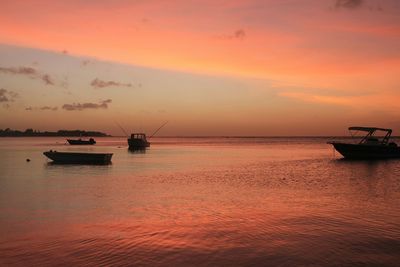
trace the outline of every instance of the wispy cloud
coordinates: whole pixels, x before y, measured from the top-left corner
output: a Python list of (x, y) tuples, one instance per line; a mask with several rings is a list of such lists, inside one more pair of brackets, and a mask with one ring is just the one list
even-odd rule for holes
[(44, 106), (39, 108), (41, 109), (39, 110), (49, 110), (54, 111), (58, 110), (58, 107), (54, 107)]
[(91, 86), (95, 88), (100, 88), (116, 86), (119, 87), (132, 87), (132, 84), (130, 83), (123, 83), (115, 81), (104, 81), (97, 78), (91, 82)]
[(400, 96), (396, 93), (392, 94), (388, 93), (386, 94), (376, 93), (356, 95), (341, 95), (343, 96), (335, 95), (323, 95), (315, 93), (291, 92), (282, 92), (277, 95), (282, 97), (291, 98), (300, 101), (308, 103), (312, 103), (326, 105), (332, 105), (346, 107), (352, 110), (361, 110), (363, 111), (367, 109), (379, 110), (387, 112), (391, 112), (396, 115), (400, 106), (397, 100)]
[(242, 40), (246, 38), (246, 32), (242, 29), (238, 29), (231, 34), (227, 34), (218, 36), (218, 38), (222, 39), (235, 40), (233, 39)]
[(35, 111), (39, 110), (44, 111), (57, 111), (58, 109), (58, 107), (43, 106), (41, 107), (30, 107), (32, 106), (25, 108), (25, 110), (30, 111)]
[(0, 72), (8, 74), (14, 74), (31, 75), (38, 75), (37, 70), (31, 67), (7, 67), (9, 68), (0, 67)]
[(233, 35), (234, 38), (239, 39), (244, 39), (246, 36), (246, 34), (244, 30), (240, 29), (238, 30), (236, 30)]
[(348, 97), (335, 96), (325, 95), (320, 95), (307, 93), (295, 92), (282, 92), (278, 94), (283, 97), (291, 98), (299, 100), (306, 102), (321, 103), (327, 104), (342, 105), (350, 105), (352, 102), (350, 98)]
[(37, 79), (41, 80), (47, 85), (53, 85), (55, 84), (53, 80), (50, 76), (49, 74), (43, 73), (34, 68), (30, 67), (20, 66), (22, 67), (0, 67), (0, 73), (6, 74), (19, 75), (25, 75), (33, 79)]
[(93, 61), (88, 59), (84, 60), (81, 62), (82, 67), (83, 66), (86, 66), (93, 63)]
[(87, 109), (107, 109), (108, 107), (108, 103), (109, 105), (112, 101), (111, 99), (107, 99), (107, 100), (100, 101), (99, 103), (81, 103), (65, 104), (61, 107), (64, 109), (68, 111), (81, 111)]
[(0, 102), (14, 102), (15, 98), (17, 98), (19, 96), (18, 93), (4, 89), (5, 88), (0, 88)]
[(47, 74), (46, 74), (42, 76), (41, 75), (41, 79), (45, 82), (46, 85), (54, 85), (54, 83), (51, 77)]
[(358, 8), (362, 6), (364, 1), (362, 0), (336, 0), (335, 7), (336, 8), (341, 8), (354, 9)]

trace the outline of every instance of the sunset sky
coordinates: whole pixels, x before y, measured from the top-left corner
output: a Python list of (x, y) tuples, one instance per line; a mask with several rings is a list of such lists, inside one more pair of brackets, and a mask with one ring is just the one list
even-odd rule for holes
[(66, 129), (98, 130), (116, 135), (122, 134), (115, 121), (130, 131), (144, 131), (150, 133), (165, 121), (170, 121), (160, 135), (345, 135), (347, 127), (354, 125), (389, 127), (400, 135), (400, 1), (396, 0), (201, 0), (70, 0), (66, 1), (44, 0), (0, 0), (0, 128), (51, 130)]

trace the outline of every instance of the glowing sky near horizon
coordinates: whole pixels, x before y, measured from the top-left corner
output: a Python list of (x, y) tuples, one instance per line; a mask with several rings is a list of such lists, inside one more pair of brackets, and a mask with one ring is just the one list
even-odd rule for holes
[(212, 1), (178, 0), (162, 1), (150, 0), (84, 1), (80, 0), (64, 1), (37, 0), (33, 1), (0, 1), (0, 128), (33, 128), (42, 130), (71, 129), (82, 128), (121, 134), (113, 121), (117, 121), (130, 131), (150, 131), (166, 120), (171, 121), (163, 131), (163, 135), (320, 135), (343, 134), (348, 125), (367, 125), (393, 128), (400, 132), (400, 2), (395, 0), (328, 0), (324, 1), (302, 0), (252, 0)]

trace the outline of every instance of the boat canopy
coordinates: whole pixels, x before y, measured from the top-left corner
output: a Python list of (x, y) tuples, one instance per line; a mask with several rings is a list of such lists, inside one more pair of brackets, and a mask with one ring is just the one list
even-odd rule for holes
[(379, 128), (373, 127), (368, 127), (352, 126), (354, 127), (349, 127), (348, 130), (363, 131), (369, 132), (376, 131), (381, 131), (392, 132), (392, 129)]
[[(384, 145), (388, 144), (392, 131), (392, 129), (381, 128), (371, 127), (364, 127), (355, 126), (351, 127), (348, 127), (349, 131), (353, 130), (356, 131), (363, 131), (368, 132), (366, 136), (361, 140), (359, 144), (365, 144), (369, 143), (373, 140), (378, 142), (383, 145)], [(386, 133), (382, 140), (379, 142), (378, 139), (372, 137), (376, 131), (382, 131), (386, 132)]]

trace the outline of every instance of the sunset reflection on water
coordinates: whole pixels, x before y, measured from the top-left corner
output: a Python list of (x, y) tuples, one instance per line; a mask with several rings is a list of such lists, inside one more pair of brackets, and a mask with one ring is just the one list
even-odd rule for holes
[[(123, 139), (104, 139), (89, 150), (114, 152), (113, 164), (108, 166), (49, 165), (41, 154), (45, 149), (69, 150), (73, 148), (56, 144), (55, 138), (42, 139), (30, 139), (18, 146), (13, 139), (0, 140), (0, 152), (3, 159), (0, 165), (0, 220), (1, 226), (0, 261), (1, 265), (59, 265), (124, 266), (128, 265), (173, 266), (292, 266), (296, 265), (337, 266), (372, 265), (396, 266), (400, 253), (400, 161), (345, 161), (340, 159), (322, 139), (287, 138), (283, 139), (213, 139), (156, 139), (154, 145), (144, 153), (128, 153)], [(25, 162), (26, 157), (33, 159), (30, 163)]]

